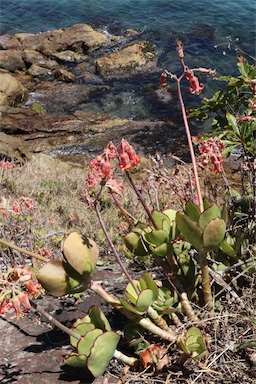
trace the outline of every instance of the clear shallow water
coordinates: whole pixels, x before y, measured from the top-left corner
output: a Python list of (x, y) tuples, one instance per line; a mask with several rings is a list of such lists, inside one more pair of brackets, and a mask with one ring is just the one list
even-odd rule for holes
[[(256, 55), (255, 36), (255, 26), (256, 3), (251, 0), (122, 0), (0, 0), (0, 34), (8, 33), (12, 34), (24, 32), (33, 33), (60, 28), (64, 28), (77, 23), (87, 23), (110, 33), (120, 35), (126, 28), (132, 28), (143, 32), (141, 38), (151, 41), (156, 46), (158, 61), (157, 66), (159, 70), (155, 73), (137, 78), (118, 80), (110, 85), (111, 91), (102, 96), (93, 98), (90, 103), (72, 107), (79, 109), (108, 113), (113, 116), (137, 119), (149, 118), (153, 119), (164, 118), (168, 121), (176, 121), (181, 118), (177, 102), (163, 104), (155, 96), (161, 70), (167, 69), (178, 74), (181, 69), (176, 52), (175, 40), (182, 39), (185, 49), (185, 61), (191, 67), (209, 67), (217, 69), (217, 75), (226, 75), (236, 73), (236, 61), (237, 53), (230, 51), (224, 56), (222, 51), (226, 49), (227, 43), (226, 37), (230, 35), (232, 39), (239, 38), (239, 46), (252, 56)], [(197, 106), (200, 98), (211, 95), (219, 85), (207, 78), (203, 78), (205, 89), (200, 97), (185, 95), (186, 107), (191, 108)], [(217, 49), (213, 48), (221, 43), (225, 43)], [(175, 101), (175, 89), (173, 85), (173, 98)]]

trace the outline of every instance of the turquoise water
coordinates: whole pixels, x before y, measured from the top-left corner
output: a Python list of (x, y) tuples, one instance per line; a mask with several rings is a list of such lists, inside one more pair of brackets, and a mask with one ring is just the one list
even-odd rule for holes
[[(13, 34), (23, 32), (33, 33), (60, 28), (64, 28), (77, 23), (87, 23), (103, 31), (118, 35), (122, 34), (125, 29), (132, 28), (142, 32), (141, 38), (151, 41), (156, 47), (157, 53), (157, 71), (149, 75), (123, 80), (117, 80), (110, 84), (111, 91), (100, 95), (100, 100), (92, 97), (91, 102), (84, 105), (72, 105), (72, 108), (107, 113), (114, 116), (136, 119), (166, 119), (166, 121), (177, 121), (180, 117), (180, 111), (175, 97), (176, 93), (173, 89), (173, 102), (169, 104), (160, 103), (155, 96), (160, 74), (165, 68), (178, 74), (181, 69), (176, 52), (175, 40), (182, 39), (185, 49), (185, 61), (191, 67), (203, 66), (217, 69), (217, 75), (236, 74), (237, 53), (233, 50), (227, 50), (227, 35), (233, 39), (239, 38), (238, 45), (249, 54), (255, 57), (255, 25), (256, 5), (255, 1), (249, 0), (0, 0), (0, 34), (8, 33)], [(200, 98), (211, 95), (218, 85), (208, 78), (203, 78), (205, 89), (200, 97), (185, 95), (186, 107), (191, 108), (197, 105)], [(63, 110), (63, 112), (72, 112), (72, 110)]]

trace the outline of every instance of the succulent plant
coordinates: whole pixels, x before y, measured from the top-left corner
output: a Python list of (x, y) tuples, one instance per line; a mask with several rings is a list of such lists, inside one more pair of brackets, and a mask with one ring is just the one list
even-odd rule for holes
[(178, 336), (177, 343), (178, 347), (189, 357), (193, 358), (195, 360), (199, 360), (206, 356), (208, 352), (206, 345), (200, 330), (196, 327), (192, 327), (186, 332), (185, 336)]

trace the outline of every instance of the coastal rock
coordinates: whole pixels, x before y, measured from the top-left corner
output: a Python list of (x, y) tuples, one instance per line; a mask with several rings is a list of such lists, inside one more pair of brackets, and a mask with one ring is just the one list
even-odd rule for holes
[(10, 159), (16, 159), (20, 161), (31, 158), (31, 153), (28, 149), (23, 139), (14, 137), (10, 135), (5, 134), (4, 132), (0, 132), (0, 156), (3, 157)]
[(26, 88), (22, 86), (20, 82), (17, 80), (11, 74), (5, 73), (0, 73), (0, 106), (17, 106), (21, 104), (24, 100), (28, 92)]
[(139, 69), (151, 66), (154, 64), (155, 56), (155, 50), (154, 46), (150, 43), (146, 41), (140, 41), (123, 48), (106, 56), (104, 56), (96, 60), (96, 68), (99, 73), (105, 76), (108, 75), (118, 74), (130, 72), (135, 69)]
[(0, 36), (0, 49), (7, 49), (5, 50), (14, 49), (21, 49), (21, 45), (18, 39), (15, 37), (11, 35), (7, 34)]
[(75, 75), (72, 73), (66, 70), (62, 69), (57, 69), (59, 70), (54, 71), (54, 75), (57, 80), (65, 82), (75, 82)]
[(66, 51), (56, 52), (52, 53), (51, 56), (59, 61), (65, 62), (69, 62), (73, 63), (85, 61), (88, 57), (89, 56), (79, 53), (69, 50), (64, 50)]
[(13, 49), (9, 49), (7, 50), (0, 50), (0, 68), (4, 69), (10, 72), (13, 72), (17, 70), (21, 70), (25, 69), (25, 63), (22, 57), (21, 51)]
[(64, 30), (57, 30), (39, 33), (37, 34), (30, 34), (26, 33), (16, 34), (15, 36), (21, 44), (24, 50), (28, 49), (38, 51), (48, 56), (55, 52), (70, 50), (80, 53), (86, 52), (89, 50), (93, 50), (98, 48), (108, 41), (108, 39), (106, 35), (96, 31), (90, 26), (85, 24), (84, 24), (76, 24)]

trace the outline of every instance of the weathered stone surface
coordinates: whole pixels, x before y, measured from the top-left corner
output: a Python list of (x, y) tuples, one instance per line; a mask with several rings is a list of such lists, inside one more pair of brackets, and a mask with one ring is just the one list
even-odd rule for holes
[(87, 51), (96, 49), (102, 45), (107, 42), (108, 39), (106, 35), (96, 31), (90, 26), (85, 24), (84, 24), (76, 24), (64, 30), (56, 30), (47, 32), (43, 32), (38, 34), (16, 34), (15, 36), (19, 41), (24, 49), (30, 49), (38, 51), (50, 56), (54, 52), (69, 50), (75, 51), (79, 53), (83, 53)]
[(0, 68), (2, 68), (11, 72), (13, 72), (17, 70), (20, 70), (25, 69), (25, 63), (22, 57), (21, 52), (21, 51), (13, 49), (10, 49), (6, 50), (0, 50)]
[(31, 157), (31, 153), (28, 149), (23, 139), (14, 137), (10, 135), (5, 134), (4, 132), (0, 132), (0, 155), (1, 157), (5, 157), (11, 159), (17, 159), (20, 161), (22, 161)]
[(11, 74), (5, 73), (0, 73), (0, 106), (16, 106), (23, 102), (27, 93), (27, 89), (23, 87), (19, 81), (14, 78)]
[(36, 65), (44, 68), (48, 68), (51, 70), (57, 69), (59, 66), (58, 62), (55, 60), (50, 59), (45, 56), (41, 53), (37, 51), (33, 50), (24, 50), (23, 53), (23, 57), (26, 63), (29, 64), (36, 64)]
[(21, 49), (21, 45), (18, 39), (11, 35), (7, 34), (0, 36), (0, 49)]
[(56, 69), (58, 70), (54, 71), (54, 75), (57, 80), (67, 82), (75, 82), (75, 75), (72, 73), (66, 70), (62, 69)]
[(140, 41), (121, 49), (118, 51), (102, 57), (96, 60), (96, 68), (99, 73), (103, 75), (109, 75), (118, 73), (127, 72), (144, 67), (147, 65), (153, 65), (155, 57), (155, 51), (154, 47), (151, 43), (144, 41)]
[(60, 61), (67, 62), (81, 62), (87, 59), (88, 57), (89, 56), (79, 53), (69, 50), (64, 50), (66, 51), (56, 52), (55, 52), (50, 55), (54, 58), (55, 58)]
[(45, 75), (49, 75), (51, 74), (51, 70), (48, 68), (40, 66), (36, 64), (32, 64), (30, 68), (28, 70), (28, 74), (34, 77), (44, 76)]

